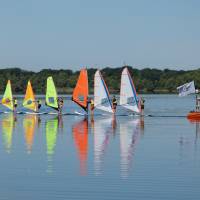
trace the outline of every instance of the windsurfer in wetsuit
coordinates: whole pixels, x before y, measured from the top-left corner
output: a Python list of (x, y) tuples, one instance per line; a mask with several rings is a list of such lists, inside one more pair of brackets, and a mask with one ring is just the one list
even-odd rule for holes
[(90, 102), (90, 107), (91, 115), (94, 115), (94, 101), (91, 97)]
[(86, 110), (88, 113), (88, 108), (90, 103), (90, 111), (92, 116), (94, 113), (94, 101), (91, 97), (87, 102), (87, 106)]
[(144, 112), (144, 106), (145, 100), (141, 97), (140, 101), (141, 107), (141, 113), (143, 116)]
[(112, 101), (112, 107), (114, 114), (116, 112), (117, 104), (117, 100), (114, 94)]
[(41, 100), (37, 100), (37, 110), (38, 112), (41, 107), (42, 103), (42, 101)]
[(18, 103), (16, 97), (13, 97), (13, 103), (14, 105), (13, 112), (16, 112), (16, 110)]
[(57, 99), (58, 105), (58, 114), (61, 114), (62, 113), (63, 103), (64, 105), (63, 97), (62, 99), (61, 97)]

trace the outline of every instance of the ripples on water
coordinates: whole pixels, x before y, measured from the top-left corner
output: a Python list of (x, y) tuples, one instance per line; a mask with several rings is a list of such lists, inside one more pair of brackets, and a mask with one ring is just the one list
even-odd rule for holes
[[(0, 174), (0, 199), (26, 199), (24, 198), (39, 199), (199, 199), (200, 173), (200, 150), (199, 145), (200, 125), (197, 121), (192, 123), (181, 117), (149, 117), (141, 118), (122, 116), (97, 116), (86, 118), (82, 116), (64, 116), (60, 117), (51, 115), (43, 115), (39, 116), (31, 115), (16, 115), (10, 114), (0, 114), (1, 133), (0, 148), (0, 161), (1, 165)], [(151, 114), (172, 115), (185, 115), (190, 107), (192, 108), (191, 99), (184, 99), (187, 109), (182, 105), (182, 110), (180, 104), (180, 99), (176, 100), (176, 96), (152, 96), (150, 95), (146, 97), (146, 113)], [(174, 102), (174, 113), (171, 108), (167, 109), (170, 102)], [(167, 97), (169, 103), (165, 103)], [(160, 113), (157, 111), (160, 105)]]

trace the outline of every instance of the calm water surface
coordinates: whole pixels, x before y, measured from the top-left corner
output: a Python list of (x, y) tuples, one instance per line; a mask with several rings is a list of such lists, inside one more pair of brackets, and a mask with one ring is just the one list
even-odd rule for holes
[[(145, 95), (145, 113), (150, 114), (155, 117), (136, 118), (129, 116), (97, 116), (86, 118), (79, 116), (67, 115), (60, 117), (53, 115), (40, 115), (42, 116), (2, 114), (0, 116), (1, 131), (0, 144), (0, 199), (36, 199), (40, 200), (49, 199), (111, 199), (115, 200), (138, 199), (144, 200), (145, 199), (199, 199), (200, 193), (200, 124), (190, 122), (184, 117), (188, 111), (193, 109), (194, 101), (194, 97), (179, 98), (175, 95)], [(65, 103), (65, 110), (72, 112), (72, 110), (79, 110), (76, 105), (67, 100)]]

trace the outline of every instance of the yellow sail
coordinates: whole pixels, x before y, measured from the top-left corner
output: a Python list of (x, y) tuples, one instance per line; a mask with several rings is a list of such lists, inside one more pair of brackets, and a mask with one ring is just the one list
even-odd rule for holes
[(30, 153), (31, 153), (32, 149), (33, 142), (35, 129), (37, 121), (37, 117), (39, 116), (33, 115), (29, 115), (25, 116), (25, 117), (23, 121), (23, 125), (25, 134), (25, 138), (27, 147), (27, 152)]
[(5, 148), (8, 153), (10, 153), (10, 152), (12, 145), (12, 137), (14, 125), (15, 119), (13, 113), (9, 113), (9, 115), (3, 117), (2, 120), (2, 131), (3, 141)]
[(28, 82), (25, 96), (23, 103), (23, 105), (24, 107), (34, 111), (37, 111), (37, 105), (35, 100), (35, 96), (32, 88), (31, 83), (29, 80)]
[(2, 101), (2, 105), (3, 105), (10, 109), (10, 110), (14, 110), (13, 96), (12, 95), (11, 82), (9, 79), (6, 86), (6, 88)]
[(58, 109), (57, 94), (57, 93), (54, 82), (52, 77), (48, 77), (47, 80), (46, 96), (46, 104), (50, 107), (55, 108), (53, 109)]

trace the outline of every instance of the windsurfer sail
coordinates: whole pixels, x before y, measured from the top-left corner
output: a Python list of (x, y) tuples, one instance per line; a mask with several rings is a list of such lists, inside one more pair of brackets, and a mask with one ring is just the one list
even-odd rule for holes
[(109, 96), (109, 92), (105, 83), (102, 76), (100, 71), (98, 69), (95, 74), (94, 81), (94, 107), (107, 112), (113, 113), (112, 106)]
[(121, 75), (121, 80), (120, 97), (120, 105), (127, 109), (132, 111), (136, 113), (140, 113), (141, 111), (140, 103), (135, 87), (129, 72), (128, 69), (129, 68), (124, 68)]
[(53, 108), (57, 110), (58, 108), (57, 94), (53, 79), (52, 77), (48, 77), (47, 79), (47, 83), (46, 96), (46, 105)]
[(3, 96), (2, 103), (2, 105), (6, 106), (7, 108), (13, 111), (14, 109), (13, 94), (12, 96), (11, 82), (9, 79), (6, 86), (5, 92)]
[(87, 71), (86, 69), (82, 69), (79, 76), (76, 86), (73, 91), (72, 100), (76, 103), (86, 111), (88, 108), (88, 78)]
[(31, 83), (29, 80), (28, 82), (25, 96), (23, 103), (23, 106), (28, 109), (32, 110), (36, 112), (37, 110), (37, 106), (34, 93), (32, 88)]

